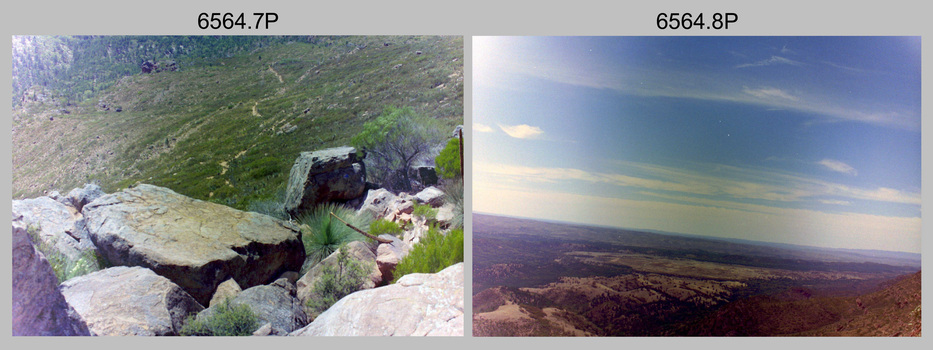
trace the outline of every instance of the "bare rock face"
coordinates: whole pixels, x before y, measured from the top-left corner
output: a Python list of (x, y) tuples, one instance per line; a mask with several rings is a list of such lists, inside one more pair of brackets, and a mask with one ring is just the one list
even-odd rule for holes
[(357, 150), (352, 147), (340, 147), (310, 152), (302, 152), (295, 162), (291, 170), (286, 192), (285, 209), (289, 214), (294, 215), (309, 210), (319, 203), (328, 202), (345, 202), (356, 199), (364, 194), (365, 188), (365, 168), (361, 158), (357, 157)]
[(82, 188), (76, 188), (69, 192), (65, 198), (80, 212), (83, 208), (83, 207), (97, 198), (105, 194), (101, 188), (101, 187), (95, 184), (87, 184)]
[(418, 193), (414, 195), (414, 199), (418, 201), (419, 203), (431, 205), (433, 207), (438, 207), (444, 204), (444, 192), (440, 190), (433, 186), (431, 186), (424, 189)]
[(225, 206), (193, 199), (178, 194), (168, 189), (149, 185), (140, 185), (123, 191), (102, 196), (86, 206), (83, 211), (91, 238), (103, 256), (115, 265), (146, 267), (176, 283), (203, 305), (207, 305), (217, 286), (229, 278), (235, 279), (238, 284), (245, 288), (266, 283), (283, 272), (298, 270), (306, 256), (300, 238), (300, 230), (292, 224), (261, 214), (236, 210)]
[[(66, 205), (49, 197), (39, 197), (32, 199), (16, 200), (12, 201), (12, 219), (15, 224), (26, 228), (33, 225), (38, 239), (34, 244), (43, 246), (46, 252), (53, 251), (71, 263), (81, 260), (86, 253), (97, 250), (90, 238), (85, 226), (85, 221), (82, 215), (74, 207)], [(89, 263), (96, 267), (97, 263), (91, 259), (84, 259)]]
[(379, 235), (380, 238), (388, 239), (392, 243), (382, 243), (377, 247), (376, 256), (376, 262), (378, 267), (382, 274), (384, 281), (389, 282), (394, 278), (393, 273), (395, 268), (398, 264), (410, 251), (412, 247), (395, 236), (387, 234)]
[[(347, 246), (351, 258), (361, 262), (366, 266), (370, 266), (370, 278), (363, 286), (364, 289), (372, 288), (382, 282), (382, 275), (375, 262), (376, 257), (374, 252), (364, 243), (359, 241), (349, 242)], [(330, 255), (319, 263), (314, 266), (297, 281), (297, 295), (303, 304), (307, 303), (310, 298), (316, 297), (312, 291), (314, 283), (321, 277), (325, 266), (335, 266), (337, 263), (338, 250)]]
[(295, 336), (317, 336), (321, 335), (338, 336), (462, 336), (464, 332), (463, 303), (463, 264), (461, 263), (449, 267), (436, 274), (412, 274), (404, 276), (395, 284), (383, 287), (356, 292), (340, 300), (307, 326), (289, 334)]
[(61, 284), (62, 293), (67, 301), (86, 321), (91, 332), (103, 336), (116, 336), (139, 335), (150, 336), (177, 335), (184, 323), (185, 318), (188, 314), (200, 311), (204, 308), (181, 288), (164, 277), (158, 275), (147, 268), (118, 266), (71, 279)]
[(209, 306), (212, 307), (221, 303), (225, 300), (235, 298), (242, 290), (235, 280), (231, 278), (220, 284), (217, 288), (209, 303)]
[(388, 215), (391, 204), (396, 200), (397, 196), (391, 192), (383, 188), (373, 189), (368, 191), (361, 207), (357, 212), (361, 215), (369, 215), (375, 219), (384, 217)]
[(33, 247), (24, 227), (14, 224), (12, 228), (12, 336), (61, 336), (90, 335), (84, 320), (67, 302), (58, 288), (58, 280), (45, 257)]

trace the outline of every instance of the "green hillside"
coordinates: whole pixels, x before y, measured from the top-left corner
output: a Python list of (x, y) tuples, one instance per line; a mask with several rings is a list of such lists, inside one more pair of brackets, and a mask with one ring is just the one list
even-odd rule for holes
[[(119, 37), (44, 38), (46, 45), (32, 45), (19, 60), (14, 36), (13, 155), (13, 198), (34, 197), (53, 190), (64, 192), (95, 180), (109, 193), (139, 182), (167, 187), (188, 196), (245, 209), (252, 203), (271, 199), (284, 189), (290, 167), (300, 152), (348, 144), (364, 123), (377, 118), (386, 106), (407, 107), (438, 122), (438, 132), (447, 135), (463, 120), (463, 41), (461, 37), (387, 36), (383, 37)], [(178, 69), (144, 74), (139, 65), (147, 60), (164, 66), (173, 61)]]

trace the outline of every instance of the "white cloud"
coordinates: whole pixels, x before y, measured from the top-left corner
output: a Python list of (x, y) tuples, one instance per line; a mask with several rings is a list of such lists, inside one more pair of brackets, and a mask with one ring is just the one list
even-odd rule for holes
[(483, 124), (475, 123), (473, 125), (473, 130), (479, 132), (489, 133), (494, 132), (494, 129), (489, 126)]
[(525, 139), (534, 138), (544, 133), (544, 131), (538, 127), (528, 125), (524, 124), (511, 126), (498, 124), (498, 125), (505, 133), (514, 138)]
[(845, 163), (837, 160), (828, 159), (824, 159), (816, 163), (832, 171), (838, 172), (855, 176), (857, 175), (857, 170)]
[(835, 200), (820, 200), (818, 201), (824, 204), (837, 205), (842, 205), (846, 206), (851, 205), (851, 202), (847, 201)]
[(763, 100), (774, 100), (775, 98), (792, 101), (797, 101), (800, 99), (780, 89), (768, 87), (767, 88), (751, 89), (747, 87), (743, 87), (743, 92), (759, 98)]
[[(837, 204), (846, 199), (852, 199), (920, 205), (920, 194), (882, 187), (875, 189), (857, 188), (796, 175), (782, 174), (770, 169), (756, 169), (710, 164), (702, 166), (708, 173), (632, 162), (616, 162), (619, 173), (592, 172), (573, 168), (528, 167), (505, 164), (480, 163), (474, 163), (474, 171), (493, 176), (499, 181), (514, 183), (552, 183), (571, 180), (658, 191), (680, 193), (695, 196), (713, 196), (736, 204), (729, 206), (737, 209), (736, 205), (748, 208), (742, 201), (751, 200), (760, 200), (778, 202), (808, 202), (828, 204), (825, 197), (837, 198)], [(705, 204), (715, 205), (709, 201)]]
[(529, 190), (488, 183), (477, 183), (474, 187), (474, 209), (479, 212), (499, 214), (638, 229), (647, 229), (730, 238), (841, 248), (874, 249), (920, 252), (921, 217), (895, 217), (856, 213), (827, 213), (814, 210), (768, 207), (766, 211), (749, 211), (744, 209), (704, 205), (710, 203), (684, 204), (646, 200), (635, 200), (584, 195), (538, 189)]
[(797, 66), (805, 65), (803, 63), (785, 58), (778, 56), (772, 56), (771, 58), (752, 63), (738, 65), (736, 68), (742, 68), (755, 67), (768, 66), (782, 64)]

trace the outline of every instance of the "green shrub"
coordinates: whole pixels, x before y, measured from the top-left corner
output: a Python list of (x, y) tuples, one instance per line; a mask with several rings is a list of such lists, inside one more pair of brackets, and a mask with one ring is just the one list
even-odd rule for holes
[(334, 219), (330, 214), (332, 212), (343, 220), (357, 227), (365, 227), (369, 224), (366, 216), (357, 215), (354, 210), (334, 203), (325, 203), (317, 206), (308, 213), (299, 216), (298, 220), (302, 233), (302, 238), (307, 258), (301, 272), (303, 273), (338, 249), (342, 245), (354, 241), (367, 239), (365, 237), (338, 220)]
[(344, 297), (362, 288), (369, 275), (362, 262), (352, 259), (349, 255), (349, 250), (345, 244), (339, 250), (336, 263), (335, 265), (324, 265), (321, 277), (316, 281), (312, 287), (312, 293), (316, 296), (309, 299), (307, 303), (308, 307), (312, 309), (312, 317), (316, 317), (325, 311), (335, 303)]
[(421, 239), (420, 243), (415, 245), (410, 253), (400, 261), (393, 272), (394, 278), (392, 283), (394, 283), (400, 278), (405, 275), (413, 273), (435, 273), (449, 266), (463, 261), (464, 257), (463, 246), (463, 228), (454, 229), (445, 235), (438, 231), (435, 227), (431, 227), (425, 237)]
[(259, 327), (258, 323), (258, 319), (249, 306), (245, 304), (231, 305), (230, 300), (226, 299), (214, 308), (213, 313), (208, 317), (203, 317), (199, 319), (194, 315), (187, 318), (185, 323), (179, 333), (184, 336), (250, 336)]
[(417, 216), (423, 217), (427, 220), (435, 219), (437, 214), (437, 210), (433, 208), (428, 204), (421, 204), (416, 201), (413, 204), (413, 211), (412, 215)]
[(403, 231), (403, 229), (398, 223), (384, 219), (385, 218), (381, 218), (370, 223), (369, 233), (375, 236), (378, 236), (384, 234), (390, 234), (396, 236), (400, 235)]
[(448, 140), (448, 142), (444, 149), (435, 158), (435, 162), (438, 175), (446, 179), (451, 179), (460, 176), (461, 166), (459, 150), (459, 138), (453, 138)]

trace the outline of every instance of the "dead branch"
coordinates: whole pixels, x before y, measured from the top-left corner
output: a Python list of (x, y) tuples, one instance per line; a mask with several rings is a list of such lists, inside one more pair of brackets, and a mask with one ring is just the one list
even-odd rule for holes
[(369, 238), (377, 241), (381, 243), (391, 243), (393, 241), (375, 236), (374, 236), (348, 223), (334, 214), (333, 212), (330, 212), (330, 215), (337, 219), (352, 229)]

